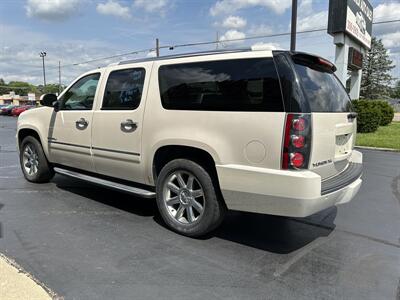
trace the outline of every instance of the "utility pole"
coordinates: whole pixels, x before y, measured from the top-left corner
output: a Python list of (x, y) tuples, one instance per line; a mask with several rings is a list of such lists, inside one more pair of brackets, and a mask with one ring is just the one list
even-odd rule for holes
[(46, 52), (42, 51), (41, 53), (40, 51), (40, 56), (42, 59), (43, 71), (44, 87), (46, 87), (46, 83), (45, 68), (45, 64), (44, 59), (46, 55)]
[(217, 30), (216, 35), (216, 50), (218, 50), (219, 46), (219, 33)]
[(160, 55), (159, 43), (159, 39), (157, 37), (156, 40), (156, 56), (159, 57)]
[(296, 36), (297, 18), (297, 0), (292, 0), (292, 6), (291, 25), (291, 36), (290, 51), (295, 51), (296, 49)]
[(60, 60), (58, 65), (59, 73), (59, 95), (61, 92), (61, 64)]

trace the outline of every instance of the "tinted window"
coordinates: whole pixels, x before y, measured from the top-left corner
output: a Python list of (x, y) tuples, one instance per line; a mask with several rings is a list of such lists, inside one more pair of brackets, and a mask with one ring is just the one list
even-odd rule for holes
[(304, 98), (302, 90), (300, 88), (299, 84), (297, 84), (296, 75), (292, 68), (293, 63), (291, 59), (285, 53), (279, 52), (274, 54), (274, 61), (276, 65), (280, 80), (281, 88), (283, 96), (285, 108), (285, 112), (309, 112), (308, 105)]
[(104, 96), (102, 109), (110, 110), (114, 110), (135, 109), (139, 106), (141, 99), (143, 88), (145, 76), (145, 69), (141, 68), (134, 69), (129, 69), (114, 71), (110, 73), (107, 83)]
[(61, 109), (66, 110), (91, 110), (93, 105), (94, 100), (100, 75), (99, 73), (88, 75), (78, 80), (62, 97), (60, 101), (61, 103)]
[(294, 65), (302, 88), (311, 111), (312, 112), (347, 112), (351, 110), (351, 104), (350, 99), (344, 87), (343, 86), (334, 74), (317, 70), (311, 66), (295, 63)]
[(159, 79), (161, 99), (163, 107), (167, 109), (197, 110), (234, 111), (283, 111), (283, 103), (278, 78), (272, 58), (258, 58), (256, 59), (246, 59), (215, 61), (161, 66), (159, 70)]

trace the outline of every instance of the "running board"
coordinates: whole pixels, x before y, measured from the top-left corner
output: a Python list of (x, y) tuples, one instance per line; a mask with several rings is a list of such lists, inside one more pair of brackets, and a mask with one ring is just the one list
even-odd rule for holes
[(145, 198), (155, 198), (156, 194), (154, 192), (140, 188), (127, 185), (91, 176), (65, 169), (55, 167), (54, 170), (56, 173), (81, 180), (88, 182), (106, 187), (112, 189), (132, 194)]

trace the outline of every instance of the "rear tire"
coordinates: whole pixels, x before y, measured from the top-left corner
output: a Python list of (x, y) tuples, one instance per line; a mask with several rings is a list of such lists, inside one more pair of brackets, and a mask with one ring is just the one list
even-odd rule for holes
[(200, 165), (192, 161), (185, 159), (175, 159), (164, 166), (159, 174), (156, 187), (157, 195), (157, 205), (162, 218), (169, 228), (183, 235), (194, 237), (198, 237), (206, 234), (215, 229), (222, 221), (226, 211), (226, 207), (221, 197), (215, 182), (207, 171)]
[(36, 183), (42, 183), (49, 182), (54, 176), (54, 172), (52, 167), (48, 161), (44, 153), (42, 146), (39, 141), (35, 138), (31, 136), (26, 136), (23, 140), (20, 145), (20, 163), (22, 171), (26, 180)]

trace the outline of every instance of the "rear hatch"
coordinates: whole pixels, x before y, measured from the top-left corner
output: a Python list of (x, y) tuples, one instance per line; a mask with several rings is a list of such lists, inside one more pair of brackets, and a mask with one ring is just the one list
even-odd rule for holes
[(336, 69), (333, 64), (321, 58), (303, 53), (290, 54), (286, 53), (286, 60), (290, 65), (297, 86), (293, 90), (289, 105), (288, 112), (292, 112), (310, 114), (312, 127), (311, 132), (311, 144), (308, 168), (321, 176), (323, 180), (336, 175), (345, 170), (348, 165), (355, 144), (356, 130), (356, 114), (352, 112), (351, 103), (350, 99), (345, 89), (334, 73)]

